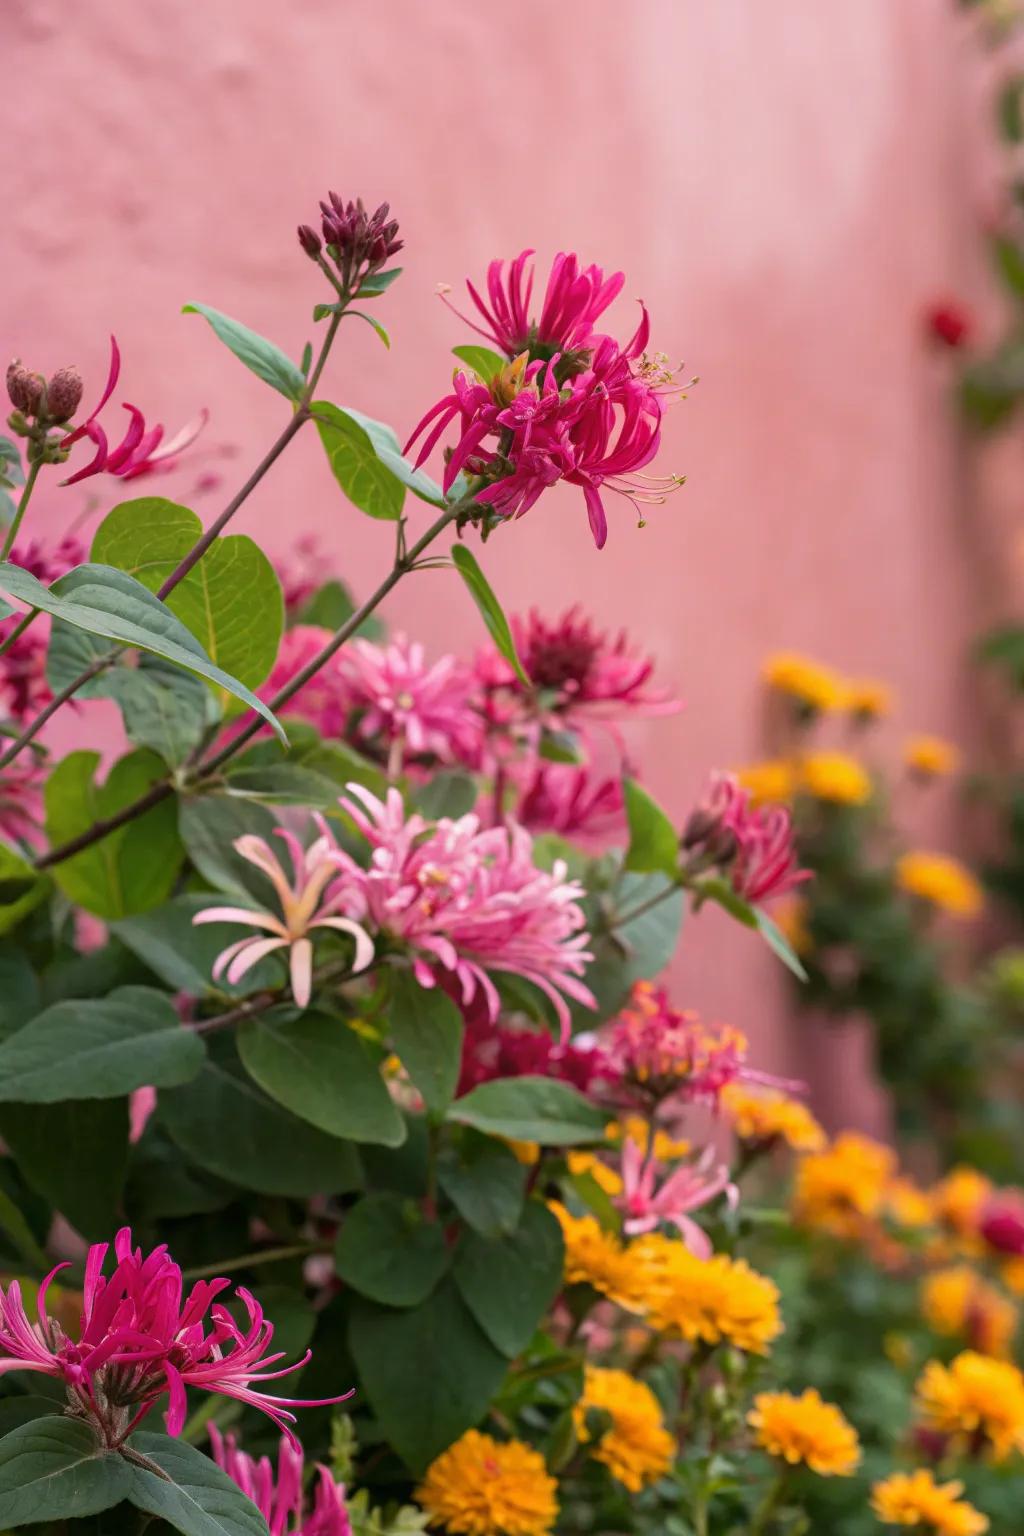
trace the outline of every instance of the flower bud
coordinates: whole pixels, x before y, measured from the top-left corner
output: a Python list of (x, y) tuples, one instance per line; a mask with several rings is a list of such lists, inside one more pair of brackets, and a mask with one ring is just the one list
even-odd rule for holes
[(46, 409), (48, 418), (55, 423), (65, 423), (73, 417), (81, 401), (83, 390), (83, 382), (81, 376), (76, 368), (68, 366), (58, 369), (51, 377), (46, 387)]
[(19, 360), (15, 358), (8, 367), (6, 379), (9, 398), (14, 407), (27, 416), (34, 416), (38, 410), (45, 386), (45, 381), (41, 375), (30, 372)]
[(309, 258), (316, 261), (322, 251), (322, 241), (314, 229), (308, 225), (300, 225), (297, 232), (300, 245)]

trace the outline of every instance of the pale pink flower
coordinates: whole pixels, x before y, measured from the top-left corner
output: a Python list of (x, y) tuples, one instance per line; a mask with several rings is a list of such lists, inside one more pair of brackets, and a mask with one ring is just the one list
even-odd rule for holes
[(304, 1455), (299, 1443), (284, 1436), (280, 1442), (276, 1472), (269, 1458), (264, 1455), (257, 1460), (240, 1449), (233, 1434), (222, 1435), (215, 1424), (210, 1423), (208, 1430), (216, 1463), (256, 1505), (267, 1524), (271, 1536), (351, 1536), (351, 1524), (346, 1507), (344, 1486), (335, 1482), (327, 1466), (318, 1465), (312, 1508), (304, 1513), (303, 1477)]
[(753, 807), (750, 795), (732, 774), (715, 774), (708, 796), (691, 816), (682, 836), (684, 849), (699, 850), (706, 860), (726, 872), (736, 893), (750, 903), (763, 902), (786, 893), (813, 876), (810, 871), (799, 868), (791, 814), (785, 806)]
[(130, 1143), (135, 1144), (140, 1140), (157, 1105), (157, 1096), (155, 1088), (151, 1086), (143, 1086), (133, 1091), (129, 1097)]
[(400, 634), (380, 646), (358, 639), (338, 655), (349, 708), (358, 714), (353, 732), (355, 739), (381, 745), (384, 757), (397, 744), (404, 762), (406, 756), (432, 758), (443, 763), (477, 761), (480, 752), (481, 722), (472, 705), (473, 673), (450, 654), (428, 664), (423, 645)]
[(602, 270), (594, 264), (584, 268), (575, 253), (558, 253), (551, 267), (540, 315), (535, 319), (529, 317), (534, 278), (533, 251), (527, 248), (509, 264), (507, 277), (503, 260), (492, 261), (488, 267), (487, 282), (488, 306), (470, 281), (465, 285), (484, 322), (483, 328), (454, 308), (442, 291), (445, 300), (461, 320), (511, 358), (532, 347), (542, 347), (563, 353), (588, 346), (594, 325), (621, 290), (625, 280), (623, 272), (613, 273), (606, 279)]
[(121, 361), (116, 339), (111, 335), (111, 361), (107, 381), (101, 399), (85, 422), (72, 430), (62, 441), (61, 447), (68, 449), (84, 437), (88, 437), (97, 449), (93, 460), (62, 483), (70, 485), (101, 473), (108, 473), (126, 480), (168, 468), (197, 438), (208, 420), (208, 412), (205, 408), (170, 440), (164, 442), (164, 428), (159, 424), (148, 430), (142, 411), (127, 402), (123, 407), (129, 414), (129, 424), (122, 440), (115, 448), (110, 448), (107, 435), (97, 419), (113, 392), (119, 378)]
[(322, 818), (317, 818), (320, 835), (306, 850), (292, 832), (280, 827), (275, 830), (288, 847), (293, 869), (291, 880), (266, 840), (248, 833), (233, 841), (236, 852), (261, 871), (272, 884), (280, 902), (281, 914), (243, 907), (219, 906), (204, 909), (194, 915), (193, 924), (240, 923), (266, 931), (270, 938), (247, 937), (227, 947), (215, 960), (212, 975), (217, 980), (223, 973), (233, 986), (265, 956), (283, 949), (288, 950), (292, 993), (300, 1008), (308, 1006), (312, 988), (313, 943), (309, 935), (314, 929), (325, 928), (348, 934), (356, 943), (352, 971), (363, 971), (373, 959), (374, 945), (364, 928), (350, 918), (339, 914), (346, 899), (346, 882), (339, 878), (335, 843)]
[(584, 765), (538, 762), (518, 804), (517, 819), (531, 832), (554, 832), (587, 845), (603, 844), (625, 834), (626, 827), (621, 779), (613, 777), (599, 777)]
[(181, 1271), (162, 1244), (144, 1258), (141, 1249), (133, 1249), (130, 1228), (120, 1229), (114, 1243), (116, 1266), (109, 1278), (102, 1274), (108, 1243), (91, 1245), (86, 1260), (79, 1342), (72, 1342), (46, 1308), (46, 1293), (55, 1276), (69, 1265), (60, 1264), (40, 1283), (35, 1324), (29, 1321), (17, 1280), (0, 1292), (0, 1374), (27, 1369), (65, 1381), (74, 1413), (88, 1416), (110, 1448), (118, 1447), (163, 1396), (169, 1400), (164, 1419), (169, 1434), (180, 1434), (186, 1418), (186, 1389), (190, 1386), (232, 1397), (265, 1413), (289, 1439), (295, 1440), (289, 1425), (296, 1420), (291, 1408), (341, 1401), (351, 1393), (327, 1400), (295, 1400), (265, 1393), (262, 1384), (299, 1370), (310, 1357), (310, 1351), (293, 1366), (267, 1370), (283, 1357), (282, 1352), (267, 1354), (274, 1332), (254, 1297), (242, 1286), (234, 1292), (247, 1313), (247, 1326), (239, 1326), (227, 1308), (214, 1299), (232, 1283), (226, 1277), (197, 1282), (185, 1297)]
[(622, 1148), (621, 1163), (623, 1192), (615, 1201), (624, 1214), (623, 1231), (629, 1235), (651, 1232), (663, 1223), (676, 1227), (686, 1246), (699, 1258), (709, 1258), (712, 1252), (711, 1240), (689, 1213), (710, 1203), (724, 1193), (733, 1207), (738, 1199), (738, 1191), (731, 1181), (728, 1168), (715, 1162), (715, 1150), (709, 1146), (697, 1162), (680, 1164), (658, 1187), (659, 1165), (631, 1138), (627, 1138)]
[(369, 867), (364, 869), (340, 850), (334, 857), (347, 872), (349, 896), (358, 904), (350, 908), (361, 921), (409, 949), (416, 977), (425, 988), (436, 985), (435, 971), (449, 974), (466, 1006), (481, 992), (493, 1018), (501, 1005), (489, 971), (513, 972), (532, 982), (550, 998), (567, 1033), (570, 1016), (562, 993), (587, 1006), (594, 1006), (593, 996), (580, 979), (591, 957), (580, 900), (583, 887), (568, 878), (564, 861), (556, 861), (549, 873), (534, 865), (530, 834), (515, 824), (482, 829), (476, 814), (430, 822), (417, 814), (407, 815), (400, 793), (392, 788), (383, 803), (360, 785), (349, 784), (341, 804), (372, 847)]

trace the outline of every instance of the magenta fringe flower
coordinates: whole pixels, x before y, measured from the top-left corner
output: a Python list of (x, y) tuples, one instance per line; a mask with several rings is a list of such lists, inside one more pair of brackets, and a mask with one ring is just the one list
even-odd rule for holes
[[(349, 710), (348, 689), (340, 671), (339, 657), (334, 656), (288, 702), (286, 713), (309, 721), (324, 739), (343, 739)], [(298, 625), (285, 630), (273, 668), (265, 683), (258, 690), (260, 697), (268, 702), (301, 671), (322, 649), (331, 636), (331, 631), (314, 625)]]
[(464, 323), (513, 359), (523, 351), (541, 347), (564, 353), (587, 346), (591, 339), (594, 325), (622, 289), (625, 279), (623, 272), (612, 273), (606, 280), (602, 269), (592, 264), (584, 269), (575, 253), (558, 253), (551, 267), (540, 316), (534, 321), (529, 314), (534, 280), (533, 250), (527, 249), (509, 263), (507, 277), (503, 260), (492, 261), (487, 269), (487, 303), (468, 279), (466, 285), (471, 298), (484, 322), (483, 327), (456, 309), (442, 291), (442, 297)]
[(296, 1003), (303, 1009), (309, 1004), (312, 988), (313, 943), (309, 936), (315, 929), (326, 928), (343, 933), (354, 939), (353, 973), (363, 970), (373, 961), (374, 943), (361, 925), (341, 913), (348, 899), (345, 880), (339, 877), (337, 847), (322, 817), (317, 817), (320, 836), (305, 850), (293, 832), (278, 826), (276, 833), (287, 846), (294, 872), (290, 879), (267, 840), (248, 833), (234, 840), (233, 849), (267, 877), (279, 898), (281, 913), (232, 905), (206, 908), (194, 914), (193, 925), (228, 922), (244, 924), (268, 932), (271, 937), (249, 937), (233, 943), (218, 955), (212, 968), (214, 980), (224, 974), (233, 986), (264, 957), (283, 949), (288, 950), (291, 987)]
[(581, 1045), (572, 1040), (556, 1041), (543, 1029), (514, 1027), (495, 1022), (484, 1009), (474, 1005), (467, 1013), (457, 1096), (461, 1096), (483, 1083), (498, 1079), (526, 1076), (550, 1077), (566, 1082), (587, 1094), (596, 1083), (615, 1077), (614, 1071), (602, 1049), (595, 1044)]
[(683, 847), (688, 850), (699, 849), (707, 861), (726, 872), (736, 893), (749, 903), (760, 903), (785, 894), (813, 876), (799, 867), (790, 811), (782, 806), (754, 807), (749, 792), (730, 774), (716, 774), (707, 797), (690, 818), (683, 835)]
[(731, 1181), (728, 1167), (715, 1163), (715, 1148), (708, 1147), (697, 1162), (681, 1164), (658, 1186), (659, 1166), (632, 1138), (627, 1138), (621, 1153), (622, 1194), (615, 1200), (625, 1217), (623, 1229), (627, 1235), (649, 1233), (662, 1224), (674, 1226), (691, 1252), (701, 1258), (711, 1257), (711, 1240), (689, 1214), (724, 1195), (734, 1207), (738, 1200), (738, 1190)]
[(477, 815), (431, 822), (416, 814), (408, 815), (398, 790), (390, 790), (384, 803), (360, 785), (349, 784), (341, 803), (373, 849), (367, 870), (341, 852), (335, 856), (348, 875), (353, 916), (410, 950), (417, 979), (425, 988), (437, 985), (437, 972), (448, 973), (466, 1006), (481, 992), (492, 1018), (499, 1013), (499, 996), (488, 971), (506, 971), (531, 981), (551, 999), (564, 1031), (568, 1032), (569, 1016), (563, 993), (586, 1006), (594, 1006), (593, 996), (580, 979), (591, 956), (580, 902), (583, 887), (567, 878), (565, 863), (557, 861), (549, 873), (534, 865), (530, 835), (516, 824), (482, 829)]
[(516, 813), (518, 821), (531, 832), (554, 832), (587, 846), (602, 845), (627, 833), (621, 780), (613, 777), (599, 777), (586, 765), (538, 763), (520, 799)]
[(97, 419), (116, 387), (121, 367), (120, 351), (115, 337), (111, 335), (111, 359), (107, 382), (100, 400), (87, 419), (64, 438), (61, 446), (67, 450), (84, 437), (88, 437), (97, 449), (93, 461), (61, 483), (71, 485), (101, 473), (107, 473), (123, 479), (131, 479), (159, 470), (167, 469), (197, 438), (208, 420), (208, 412), (205, 408), (170, 440), (164, 442), (164, 428), (159, 424), (148, 430), (142, 412), (133, 405), (124, 402), (124, 408), (129, 414), (129, 425), (120, 443), (112, 449), (105, 431)]
[(55, 1276), (69, 1265), (58, 1264), (39, 1286), (36, 1323), (28, 1319), (17, 1280), (0, 1292), (0, 1375), (17, 1370), (34, 1371), (65, 1381), (73, 1411), (91, 1419), (110, 1448), (118, 1447), (164, 1396), (168, 1399), (164, 1419), (169, 1434), (179, 1435), (185, 1423), (188, 1386), (232, 1397), (265, 1413), (292, 1443), (293, 1408), (318, 1406), (345, 1400), (351, 1393), (324, 1400), (299, 1400), (268, 1394), (262, 1384), (301, 1369), (311, 1352), (291, 1366), (269, 1371), (284, 1353), (268, 1353), (274, 1331), (255, 1298), (242, 1286), (234, 1290), (247, 1315), (247, 1324), (239, 1327), (229, 1310), (215, 1299), (232, 1284), (226, 1277), (197, 1282), (185, 1297), (181, 1271), (162, 1244), (145, 1257), (132, 1243), (130, 1228), (124, 1227), (115, 1237), (116, 1268), (108, 1278), (102, 1272), (108, 1249), (106, 1242), (90, 1246), (86, 1262), (79, 1341), (72, 1341), (46, 1309), (46, 1293)]
[(380, 749), (381, 755), (398, 757), (393, 766), (397, 771), (407, 758), (432, 758), (441, 763), (478, 762), (481, 748), (481, 721), (471, 702), (475, 682), (472, 672), (450, 654), (429, 665), (422, 645), (399, 634), (382, 646), (358, 639), (340, 654), (339, 661), (349, 707), (358, 716), (352, 733), (356, 742), (366, 742)]
[(304, 1454), (301, 1445), (285, 1436), (280, 1442), (276, 1472), (268, 1456), (255, 1459), (240, 1449), (233, 1434), (222, 1435), (212, 1422), (208, 1428), (215, 1462), (256, 1505), (267, 1524), (271, 1536), (352, 1536), (352, 1529), (345, 1501), (345, 1488), (335, 1481), (327, 1467), (318, 1463), (312, 1508), (306, 1511), (303, 1489)]

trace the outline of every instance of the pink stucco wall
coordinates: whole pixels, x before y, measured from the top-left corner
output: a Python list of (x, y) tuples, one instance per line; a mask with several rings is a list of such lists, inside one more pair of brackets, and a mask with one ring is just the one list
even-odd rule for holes
[[(594, 552), (576, 493), (556, 494), (486, 548), (486, 566), (506, 606), (555, 608), (578, 598), (610, 624), (626, 623), (688, 700), (681, 717), (642, 725), (637, 743), (653, 789), (681, 813), (709, 769), (759, 752), (758, 660), (768, 647), (805, 647), (852, 671), (885, 674), (904, 694), (906, 726), (962, 734), (967, 699), (963, 652), (979, 600), (963, 501), (964, 467), (946, 401), (944, 365), (921, 344), (919, 312), (936, 290), (978, 292), (978, 49), (946, 0), (524, 0), (505, 8), (458, 0), (390, 0), (377, 7), (345, 0), (174, 0), (131, 6), (120, 0), (5, 0), (4, 344), (42, 369), (76, 360), (96, 387), (112, 327), (123, 345), (125, 395), (174, 428), (204, 402), (214, 407), (208, 442), (236, 445), (238, 470), (249, 467), (280, 426), (284, 404), (241, 369), (181, 303), (204, 299), (300, 353), (320, 284), (293, 241), (325, 188), (391, 201), (406, 238), (405, 277), (383, 306), (395, 343), (388, 356), (367, 328), (351, 327), (329, 371), (325, 393), (408, 428), (451, 377), (450, 346), (466, 338), (432, 291), (530, 243), (546, 258), (563, 245), (628, 274), (627, 294), (649, 302), (658, 345), (702, 379), (668, 424), (663, 466), (687, 472), (690, 483), (639, 532), (623, 502), (604, 553)], [(248, 504), (237, 524), (282, 553), (298, 533), (312, 529), (361, 591), (390, 560), (390, 530), (365, 520), (341, 499), (309, 432)], [(685, 998), (750, 1030), (776, 1067), (800, 1068), (805, 1049), (785, 1013), (782, 980), (754, 941), (711, 912), (691, 929), (678, 974)], [(479, 620), (449, 577), (429, 574), (408, 585), (401, 618), (436, 647), (469, 648)], [(926, 815), (942, 835), (947, 809), (936, 803)], [(631, 327), (636, 310), (622, 299), (616, 318)], [(100, 511), (120, 497), (103, 485)]]

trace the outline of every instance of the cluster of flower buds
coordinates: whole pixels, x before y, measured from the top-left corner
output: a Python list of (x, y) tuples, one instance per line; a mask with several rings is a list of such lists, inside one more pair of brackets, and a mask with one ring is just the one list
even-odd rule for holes
[(334, 192), (329, 192), (328, 201), (321, 201), (322, 221), (322, 237), (309, 225), (299, 225), (298, 238), (303, 250), (313, 260), (319, 261), (324, 247), (339, 273), (343, 289), (350, 294), (356, 293), (366, 278), (382, 269), (404, 244), (398, 237), (398, 221), (389, 218), (389, 204), (385, 202), (369, 214), (360, 198), (346, 203)]
[(8, 395), (15, 412), (24, 420), (16, 425), (12, 420), (11, 427), (27, 436), (28, 423), (33, 422), (43, 425), (62, 425), (72, 418), (81, 401), (83, 390), (83, 381), (77, 369), (69, 366), (58, 369), (49, 380), (25, 367), (18, 358), (8, 365), (6, 377)]

